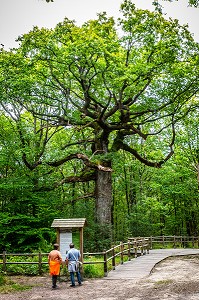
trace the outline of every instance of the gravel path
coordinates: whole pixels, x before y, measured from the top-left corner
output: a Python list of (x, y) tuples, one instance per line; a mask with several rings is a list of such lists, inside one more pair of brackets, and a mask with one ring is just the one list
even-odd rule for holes
[(177, 256), (166, 259), (156, 265), (153, 269), (152, 273), (144, 278), (140, 279), (136, 281), (132, 279), (101, 279), (84, 280), (82, 286), (78, 286), (74, 288), (69, 287), (70, 282), (60, 282), (58, 290), (51, 290), (51, 280), (50, 276), (44, 277), (14, 277), (13, 280), (22, 285), (24, 284), (34, 286), (31, 290), (20, 292), (5, 294), (0, 294), (0, 300), (50, 300), (54, 299), (61, 300), (111, 300), (179, 300), (199, 300), (199, 255), (190, 255), (183, 257)]

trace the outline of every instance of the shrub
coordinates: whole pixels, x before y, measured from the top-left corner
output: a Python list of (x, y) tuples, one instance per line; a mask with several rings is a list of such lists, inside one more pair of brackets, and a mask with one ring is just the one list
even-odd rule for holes
[(104, 276), (103, 265), (101, 264), (87, 264), (89, 265), (84, 265), (84, 271), (83, 273), (86, 278), (100, 278)]

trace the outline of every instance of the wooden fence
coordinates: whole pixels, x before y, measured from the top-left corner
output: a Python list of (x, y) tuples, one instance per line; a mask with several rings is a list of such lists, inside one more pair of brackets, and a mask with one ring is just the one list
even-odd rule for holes
[[(7, 270), (7, 265), (22, 265), (27, 264), (34, 265), (34, 264), (38, 265), (38, 273), (41, 274), (42, 274), (42, 265), (44, 264), (48, 264), (47, 258), (48, 254), (49, 253), (40, 253), (42, 252), (36, 253), (8, 253), (5, 251), (3, 251), (3, 254), (0, 254), (0, 265), (2, 265), (2, 271), (6, 272)], [(37, 257), (37, 261), (13, 261), (8, 259), (13, 257), (17, 257), (32, 258)], [(45, 258), (45, 261), (43, 261), (43, 258)]]
[(149, 239), (150, 249), (157, 248), (164, 248), (168, 247), (177, 248), (177, 247), (184, 248), (199, 248), (199, 237), (193, 236), (177, 236), (173, 235), (175, 236), (155, 236), (147, 237), (148, 241)]
[[(148, 238), (135, 238), (125, 243), (121, 242), (117, 245), (108, 250), (104, 250), (103, 252), (93, 253), (83, 253), (83, 265), (94, 264), (103, 264), (104, 270), (104, 276), (107, 276), (108, 272), (112, 269), (114, 270), (118, 263), (123, 264), (124, 260), (130, 260), (134, 257), (135, 258), (140, 255), (145, 255), (143, 254), (149, 253), (150, 244)], [(3, 254), (0, 254), (0, 265), (2, 265), (2, 269), (5, 273), (7, 270), (7, 265), (12, 264), (38, 264), (38, 274), (42, 274), (42, 264), (48, 264), (47, 259), (48, 253), (25, 253), (21, 254), (13, 253), (8, 253), (4, 250)], [(11, 257), (17, 257), (15, 256), (22, 257), (32, 258), (37, 256), (37, 261), (13, 261), (8, 259)], [(88, 260), (88, 257), (91, 258), (95, 256), (100, 256), (103, 260), (94, 261)], [(119, 258), (119, 263), (117, 259), (117, 258)]]
[(122, 264), (124, 263), (124, 259), (130, 261), (132, 257), (133, 258), (137, 258), (137, 256), (141, 255), (145, 255), (147, 252), (149, 255), (149, 250), (150, 246), (148, 238), (134, 238), (125, 243), (121, 242), (118, 245), (114, 246), (108, 250), (104, 250), (103, 252), (95, 253), (84, 253), (84, 258), (91, 256), (96, 256), (96, 255), (104, 257), (102, 261), (84, 261), (83, 264), (85, 265), (90, 264), (94, 264), (99, 263), (104, 265), (104, 276), (107, 276), (108, 272), (108, 271), (113, 270), (115, 269), (118, 263), (118, 262), (117, 258), (119, 258), (119, 263)]
[[(123, 262), (127, 260), (131, 261), (131, 258), (135, 258), (140, 255), (143, 255), (149, 252), (150, 249), (157, 248), (173, 247), (174, 248), (178, 247), (189, 248), (199, 248), (199, 237), (189, 236), (152, 236), (148, 237), (134, 237), (128, 238), (128, 242), (118, 242), (117, 246), (113, 246), (108, 250), (104, 250), (103, 252), (93, 253), (83, 253), (83, 265), (96, 264), (103, 264), (104, 272), (104, 276), (107, 276), (108, 272), (115, 269), (118, 264), (123, 264)], [(6, 272), (8, 264), (38, 264), (38, 273), (42, 275), (42, 265), (48, 264), (47, 259), (48, 253), (25, 253), (21, 254), (13, 253), (8, 253), (4, 251), (3, 254), (0, 254), (0, 265), (2, 265), (2, 270)], [(31, 258), (38, 257), (33, 261), (14, 261), (10, 258), (16, 257), (14, 256)], [(99, 260), (92, 261), (92, 257), (99, 257)]]

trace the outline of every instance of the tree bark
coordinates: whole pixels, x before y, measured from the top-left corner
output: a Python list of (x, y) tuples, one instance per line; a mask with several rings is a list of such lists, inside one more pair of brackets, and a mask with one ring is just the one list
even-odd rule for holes
[(96, 204), (96, 219), (97, 223), (103, 225), (107, 224), (111, 225), (111, 215), (112, 195), (112, 173), (110, 172), (104, 172), (99, 170), (98, 172), (97, 170), (96, 186), (95, 190)]

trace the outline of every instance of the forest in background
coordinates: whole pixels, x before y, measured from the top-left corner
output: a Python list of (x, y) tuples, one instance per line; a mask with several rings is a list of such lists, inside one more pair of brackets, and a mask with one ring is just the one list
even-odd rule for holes
[[(114, 156), (113, 191), (112, 216), (113, 241), (125, 240), (130, 236), (171, 235), (198, 235), (199, 214), (198, 173), (199, 153), (197, 148), (199, 137), (198, 127), (196, 126), (198, 117), (193, 114), (180, 127), (173, 157), (160, 169), (156, 169), (145, 166), (122, 151)], [(20, 138), (17, 139), (17, 131), (11, 119), (1, 115), (0, 130), (1, 140), (5, 146), (1, 151), (1, 178), (0, 182), (1, 196), (1, 227), (0, 225), (2, 251), (4, 247), (9, 251), (33, 251), (39, 248), (44, 251), (49, 249), (56, 238), (56, 233), (51, 227), (52, 221), (56, 218), (79, 218), (86, 217), (87, 225), (84, 230), (84, 249), (91, 250), (103, 249), (105, 243), (107, 247), (111, 241), (103, 241), (98, 233), (99, 229), (95, 221), (95, 202), (93, 192), (93, 183), (82, 183), (66, 184), (51, 191), (33, 191), (34, 180), (41, 180), (39, 172), (35, 174), (27, 169), (21, 160)], [(62, 176), (62, 172), (67, 172), (64, 168), (57, 170), (53, 176), (49, 176), (49, 186), (53, 183), (54, 177)], [(71, 168), (77, 167), (73, 161)], [(58, 138), (62, 139), (62, 132)], [(53, 143), (57, 144), (57, 138)], [(152, 147), (151, 153), (154, 151)]]
[(115, 21), (103, 14), (79, 27), (67, 19), (53, 30), (35, 28), (29, 33), (21, 37), (21, 46), (8, 52), (1, 48), (0, 61), (1, 100), (0, 123), (0, 218), (1, 253), (5, 248), (8, 252), (49, 251), (56, 238), (56, 232), (50, 227), (54, 218), (86, 218), (87, 222), (84, 232), (84, 251), (98, 251), (110, 246), (111, 242), (125, 240), (130, 236), (171, 235), (198, 235), (199, 213), (198, 209), (199, 167), (198, 90), (199, 78), (198, 44), (194, 42), (186, 28), (179, 25), (177, 21), (165, 21), (160, 11), (152, 13), (142, 10), (136, 10), (130, 1), (125, 1), (121, 7), (124, 18), (117, 21), (124, 34), (120, 37), (117, 32)]

